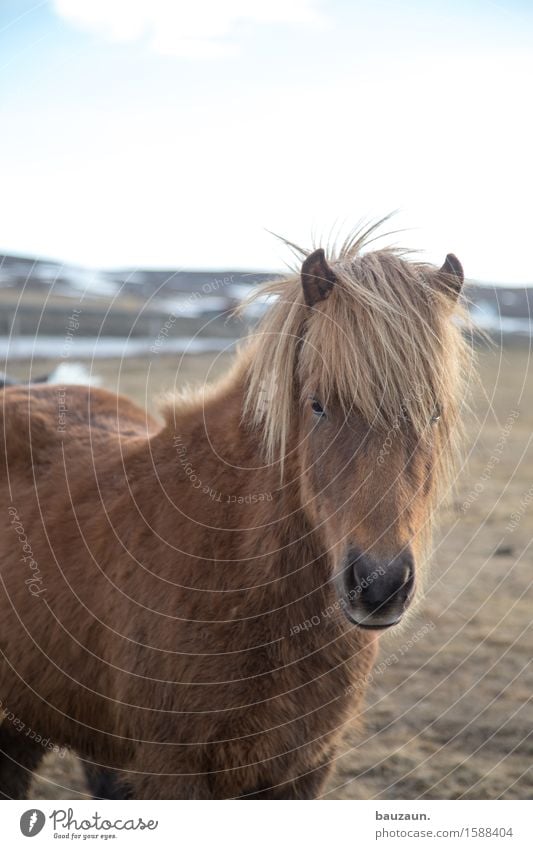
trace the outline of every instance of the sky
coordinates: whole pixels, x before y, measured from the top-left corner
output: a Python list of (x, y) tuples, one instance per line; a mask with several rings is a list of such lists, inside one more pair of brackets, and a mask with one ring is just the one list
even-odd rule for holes
[(490, 282), (533, 283), (533, 115), (533, 4), (527, 0), (410, 0), (373, 0), (41, 0), (0, 0), (0, 251), (45, 257), (97, 267), (231, 268), (280, 269), (292, 257), (268, 231), (279, 233), (305, 247), (326, 242), (331, 233), (345, 234), (362, 220), (399, 210), (390, 227), (404, 230), (395, 240), (439, 265), (448, 251), (458, 254), (469, 277)]

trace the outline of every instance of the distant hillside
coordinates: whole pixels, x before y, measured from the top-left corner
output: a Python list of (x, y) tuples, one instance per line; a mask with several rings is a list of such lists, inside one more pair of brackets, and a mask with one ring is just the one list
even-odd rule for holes
[(485, 284), (470, 284), (467, 289), (467, 296), (473, 321), (478, 326), (485, 330), (497, 335), (533, 335), (533, 286), (505, 286)]
[(0, 286), (33, 287), (52, 286), (56, 289), (66, 284), (78, 289), (82, 286), (97, 294), (121, 290), (125, 294), (130, 292), (148, 298), (156, 294), (161, 297), (174, 293), (188, 293), (197, 292), (212, 293), (231, 285), (251, 286), (270, 279), (277, 274), (272, 273), (226, 269), (214, 270), (204, 270), (102, 269), (95, 270), (44, 260), (0, 254)]
[[(52, 335), (63, 332), (65, 312), (78, 301), (83, 301), (83, 316), (79, 333), (88, 337), (94, 334), (145, 336), (153, 335), (169, 314), (176, 317), (174, 333), (182, 337), (196, 335), (226, 337), (241, 335), (262, 310), (260, 306), (248, 316), (248, 322), (239, 324), (228, 318), (228, 312), (256, 285), (277, 276), (276, 272), (271, 273), (227, 269), (213, 270), (166, 270), (136, 269), (94, 270), (26, 257), (0, 255), (0, 334), (26, 336), (38, 333)], [(533, 335), (533, 286), (508, 286), (474, 282), (467, 287), (467, 297), (474, 323), (493, 334)]]
[(533, 284), (526, 286), (507, 286), (475, 283), (468, 286), (467, 293), (469, 300), (481, 308), (491, 309), (503, 316), (514, 318), (533, 318)]

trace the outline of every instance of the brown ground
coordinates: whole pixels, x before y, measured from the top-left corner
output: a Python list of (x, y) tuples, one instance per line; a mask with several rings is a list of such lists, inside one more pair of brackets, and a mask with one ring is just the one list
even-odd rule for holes
[[(408, 627), (384, 637), (376, 674), (368, 694), (364, 733), (348, 727), (345, 746), (330, 787), (330, 798), (526, 798), (532, 795), (533, 732), (533, 640), (531, 583), (533, 576), (533, 374), (527, 346), (480, 353), (481, 384), (475, 391), (475, 410), (479, 420), (469, 426), (468, 463), (462, 473), (452, 507), (445, 511), (425, 597)], [(226, 358), (207, 355), (185, 359), (176, 375), (176, 359), (157, 358), (149, 370), (146, 360), (96, 361), (95, 368), (107, 388), (118, 389), (144, 403), (159, 392), (190, 381), (203, 381), (213, 365), (211, 378), (224, 371), (228, 363)], [(42, 773), (66, 789), (35, 780), (33, 798), (74, 798), (73, 788), (83, 791), (83, 780), (74, 757), (54, 758), (49, 756)], [(13, 370), (20, 375), (27, 373), (27, 365), (20, 364)], [(41, 372), (47, 367), (41, 360), (34, 370)]]

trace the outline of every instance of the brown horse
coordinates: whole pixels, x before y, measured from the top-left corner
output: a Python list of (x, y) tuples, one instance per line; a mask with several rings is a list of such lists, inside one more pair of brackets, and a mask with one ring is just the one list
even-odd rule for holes
[(0, 546), (0, 696), (4, 717), (0, 730), (0, 796), (24, 798), (33, 772), (48, 749), (67, 745), (80, 755), (92, 772), (103, 767), (120, 780), (123, 795), (138, 798), (315, 798), (322, 793), (344, 726), (358, 714), (381, 631), (399, 622), (412, 601), (428, 545), (431, 521), (450, 463), (463, 395), (466, 344), (452, 315), (464, 277), (459, 261), (449, 254), (442, 268), (411, 262), (398, 250), (362, 251), (369, 231), (354, 237), (328, 260), (322, 248), (305, 257), (300, 273), (266, 287), (273, 300), (257, 330), (244, 345), (229, 376), (211, 390), (174, 399), (162, 427), (131, 402), (98, 389), (69, 387), (58, 405), (58, 387), (10, 387), (3, 392), (2, 506), (4, 529)]

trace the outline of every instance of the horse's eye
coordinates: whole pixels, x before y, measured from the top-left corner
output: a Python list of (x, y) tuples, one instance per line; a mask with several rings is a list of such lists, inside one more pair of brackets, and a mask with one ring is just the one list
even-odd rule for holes
[(323, 408), (319, 402), (315, 398), (311, 398), (311, 408), (314, 414), (318, 417), (325, 417), (325, 412)]
[(441, 409), (439, 405), (438, 404), (435, 408), (434, 414), (431, 418), (431, 424), (435, 424), (440, 420), (441, 416)]

